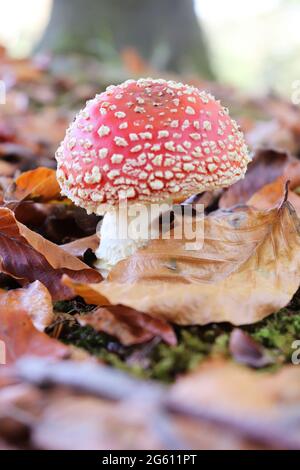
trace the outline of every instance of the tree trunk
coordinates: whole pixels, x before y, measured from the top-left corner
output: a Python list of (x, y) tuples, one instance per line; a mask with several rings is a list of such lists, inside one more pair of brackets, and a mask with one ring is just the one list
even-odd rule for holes
[(203, 77), (211, 78), (212, 74), (204, 36), (195, 13), (193, 0), (54, 0), (50, 21), (37, 50), (42, 51), (48, 50), (65, 54), (71, 52), (95, 55), (103, 60), (127, 47), (134, 47), (142, 58), (158, 69), (189, 73), (200, 73)]

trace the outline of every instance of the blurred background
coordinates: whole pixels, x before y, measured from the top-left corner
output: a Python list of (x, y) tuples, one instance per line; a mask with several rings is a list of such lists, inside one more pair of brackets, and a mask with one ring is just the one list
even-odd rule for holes
[[(271, 89), (285, 96), (290, 96), (292, 82), (300, 78), (300, 0), (252, 0), (248, 3), (237, 0), (31, 0), (0, 0), (0, 42), (12, 57), (23, 58), (35, 53), (48, 52), (55, 53), (57, 67), (68, 66), (67, 56), (81, 55), (90, 57), (102, 64), (101, 74), (107, 76), (107, 80), (116, 81), (130, 75), (152, 70), (173, 72), (188, 77), (196, 76), (205, 79), (214, 79), (226, 85), (231, 85), (249, 93), (262, 94)], [(59, 62), (58, 55), (65, 58)]]

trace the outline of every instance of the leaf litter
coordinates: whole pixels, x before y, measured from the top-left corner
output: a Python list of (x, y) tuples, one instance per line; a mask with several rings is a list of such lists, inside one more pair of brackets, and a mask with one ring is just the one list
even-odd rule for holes
[[(106, 86), (103, 70), (95, 80), (95, 64), (85, 68), (87, 86), (76, 79), (52, 74), (48, 63), (42, 67), (30, 60), (11, 60), (3, 49), (0, 61), (0, 72), (9, 70), (15, 84), (9, 92), (9, 102), (0, 117), (0, 181), (1, 189), (0, 228), (1, 284), (0, 299), (0, 339), (6, 341), (8, 366), (0, 369), (0, 448), (151, 448), (156, 449), (171, 448), (300, 448), (297, 423), (299, 371), (290, 365), (293, 341), (300, 337), (299, 257), (299, 193), (300, 111), (279, 97), (267, 97), (255, 100), (240, 96), (233, 90), (216, 84), (194, 80), (193, 84), (207, 89), (229, 104), (244, 129), (254, 155), (245, 179), (225, 191), (195, 195), (189, 203), (202, 202), (205, 206), (206, 240), (202, 252), (187, 255), (180, 242), (157, 240), (117, 266), (105, 282), (92, 267), (93, 254), (99, 240), (94, 236), (99, 217), (88, 215), (60, 195), (55, 179), (54, 153), (70, 121), (85, 100)], [(136, 376), (132, 394), (115, 397), (122, 369), (124, 381)], [(148, 67), (134, 52), (123, 54), (125, 67), (137, 67), (140, 75)], [(290, 183), (289, 199), (281, 202), (287, 179)], [(109, 381), (103, 363), (111, 365)], [(89, 372), (79, 370), (79, 363), (90, 367)], [(75, 346), (87, 352), (81, 356)], [(78, 383), (86, 385), (79, 390)]]

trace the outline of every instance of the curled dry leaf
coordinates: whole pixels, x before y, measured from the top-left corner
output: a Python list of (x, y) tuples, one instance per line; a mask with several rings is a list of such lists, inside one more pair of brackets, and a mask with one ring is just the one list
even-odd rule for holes
[(0, 292), (0, 309), (11, 308), (16, 310), (19, 309), (27, 313), (30, 317), (36, 329), (40, 331), (44, 331), (46, 327), (52, 323), (54, 316), (52, 304), (52, 299), (50, 294), (46, 287), (40, 281), (35, 281), (26, 288), (23, 288)]
[(289, 157), (287, 153), (275, 151), (275, 150), (270, 149), (268, 150), (260, 150), (256, 152), (252, 161), (249, 165), (244, 179), (240, 180), (227, 189), (223, 194), (219, 202), (219, 206), (222, 208), (229, 208), (237, 204), (241, 204), (246, 203), (253, 194), (265, 185), (270, 183), (283, 174), (287, 165), (291, 162), (296, 162), (300, 178), (300, 162)]
[(290, 181), (289, 185), (290, 191), (289, 196), (289, 200), (294, 207), (299, 217), (300, 214), (300, 198), (299, 194), (300, 184), (300, 160), (295, 160), (290, 162), (284, 169), (283, 174), (270, 183), (265, 185), (252, 195), (247, 204), (251, 205), (259, 209), (268, 209), (277, 205), (280, 201), (282, 197), (282, 191), (287, 181)]
[(97, 234), (95, 234), (90, 236), (78, 239), (74, 241), (60, 246), (60, 247), (73, 256), (80, 258), (84, 258), (83, 257), (86, 251), (90, 249), (94, 252), (97, 248), (99, 245), (99, 238)]
[(71, 278), (87, 282), (99, 282), (101, 279), (101, 275), (76, 258), (68, 254), (62, 249), (16, 221), (13, 212), (6, 208), (0, 208), (0, 245), (1, 271), (17, 279), (22, 285), (37, 280), (43, 283), (49, 290), (54, 300), (61, 300), (70, 297), (71, 293), (69, 289), (63, 288), (60, 283), (61, 275), (68, 274)]
[(82, 217), (82, 209), (64, 202), (58, 202), (40, 203), (30, 200), (26, 200), (10, 206), (14, 213), (17, 220), (33, 230), (37, 232), (49, 240), (60, 245), (64, 243), (66, 244), (72, 241), (95, 234), (98, 221), (98, 218), (92, 214), (88, 216), (85, 211), (85, 217)]
[(118, 263), (111, 272), (109, 279), (99, 284), (82, 284), (65, 279), (66, 284), (71, 287), (89, 303), (102, 304), (122, 304), (161, 318), (180, 324), (203, 324), (228, 321), (236, 325), (249, 324), (260, 320), (286, 305), (298, 288), (300, 272), (300, 247), (299, 220), (290, 202), (284, 201), (281, 206), (269, 211), (261, 211), (248, 207), (241, 207), (231, 211), (219, 211), (204, 218), (204, 244), (202, 249), (190, 251), (185, 250), (186, 239), (152, 240), (147, 247), (139, 250), (129, 258)]
[(15, 186), (14, 197), (18, 200), (22, 200), (26, 198), (35, 199), (44, 202), (50, 201), (56, 199), (60, 197), (60, 188), (56, 179), (56, 174), (55, 170), (49, 168), (43, 167), (39, 167), (39, 168), (22, 173), (15, 181)]
[(103, 331), (118, 338), (121, 343), (126, 346), (143, 343), (150, 340), (156, 336), (160, 337), (167, 343), (171, 345), (176, 345), (176, 336), (172, 327), (164, 321), (153, 317), (128, 307), (120, 306), (109, 306), (105, 308), (99, 308), (85, 315), (76, 317), (81, 325), (89, 325), (98, 331)]

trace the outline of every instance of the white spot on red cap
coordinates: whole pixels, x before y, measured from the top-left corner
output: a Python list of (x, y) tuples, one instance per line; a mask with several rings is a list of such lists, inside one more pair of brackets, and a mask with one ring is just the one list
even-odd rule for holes
[(110, 128), (108, 126), (102, 125), (101, 125), (97, 132), (100, 137), (103, 137), (110, 134)]
[(124, 147), (128, 146), (128, 143), (125, 138), (119, 136), (115, 136), (114, 138), (114, 142), (119, 146)]
[(115, 114), (116, 117), (119, 118), (124, 118), (126, 117), (126, 113), (122, 111), (116, 111)]
[(190, 115), (194, 115), (195, 113), (194, 107), (193, 109), (191, 106), (187, 106), (185, 110), (186, 113)]
[(111, 162), (115, 164), (117, 163), (121, 163), (123, 161), (124, 157), (122, 154), (113, 154), (111, 157)]
[(107, 157), (108, 153), (108, 149), (106, 148), (100, 148), (98, 154), (99, 152), (99, 156), (102, 160), (103, 157), (103, 159)]

